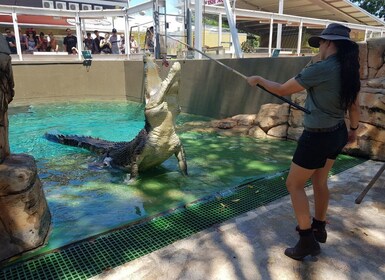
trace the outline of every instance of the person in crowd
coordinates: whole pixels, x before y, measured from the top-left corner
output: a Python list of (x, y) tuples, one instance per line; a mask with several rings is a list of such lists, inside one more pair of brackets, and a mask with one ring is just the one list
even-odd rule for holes
[(133, 35), (131, 35), (130, 38), (130, 52), (133, 53), (139, 53), (139, 46)]
[(118, 44), (119, 42), (117, 34), (117, 30), (114, 28), (112, 30), (112, 34), (109, 38), (109, 41), (111, 45), (111, 50), (112, 54), (119, 54), (119, 48)]
[(27, 47), (27, 49), (25, 53), (30, 54), (38, 50), (37, 49), (38, 41), (36, 37), (36, 34), (33, 29), (28, 29), (27, 32), (27, 36), (25, 44)]
[(40, 32), (39, 35), (38, 39), (38, 43), (37, 48), (39, 52), (46, 52), (47, 50), (48, 45), (48, 41), (43, 32)]
[(66, 29), (67, 35), (63, 41), (63, 45), (64, 51), (65, 51), (69, 54), (73, 54), (72, 48), (76, 48), (77, 46), (77, 37), (73, 35), (72, 36), (72, 32), (70, 28), (68, 28)]
[[(311, 47), (319, 48), (321, 61), (312, 64), (306, 67), (296, 76), (282, 84), (268, 80), (260, 76), (251, 76), (246, 79), (251, 86), (260, 85), (272, 93), (282, 96), (286, 96), (306, 89), (308, 94), (306, 99), (305, 106), (311, 113), (304, 115), (304, 130), (298, 141), (296, 150), (293, 157), (286, 183), (291, 199), (295, 215), (298, 225), (296, 229), (300, 236), (298, 243), (293, 247), (285, 250), (285, 255), (296, 260), (300, 260), (309, 255), (316, 255), (321, 252), (319, 243), (326, 243), (327, 233), (325, 228), (327, 211), (329, 200), (329, 192), (327, 182), (328, 174), (340, 152), (347, 143), (356, 141), (356, 131), (359, 125), (359, 110), (358, 95), (360, 88), (359, 59), (359, 45), (350, 39), (350, 28), (340, 24), (332, 23), (318, 36), (311, 37), (308, 42)], [(311, 222), (309, 202), (304, 187), (308, 179), (312, 180), (314, 195), (314, 216)], [(349, 112), (349, 130), (345, 123), (345, 112)]]
[(26, 34), (23, 33), (21, 28), (19, 28), (19, 36), (21, 48), (22, 53), (26, 53), (25, 52), (27, 49), (26, 41), (27, 37)]
[(47, 51), (52, 52), (58, 52), (59, 47), (56, 39), (53, 33), (51, 32), (49, 32), (49, 42), (47, 47)]
[(100, 41), (100, 46), (101, 52), (99, 53), (104, 54), (110, 54), (112, 53), (111, 44), (109, 40), (110, 35), (111, 34), (107, 33), (105, 34), (105, 38)]
[(84, 50), (88, 50), (92, 52), (93, 48), (94, 41), (91, 36), (91, 33), (89, 32), (86, 33), (86, 37), (83, 41), (84, 45)]
[(147, 50), (151, 52), (152, 53), (154, 53), (154, 29), (152, 25), (151, 27), (147, 29), (145, 39), (145, 50)]
[(94, 32), (95, 37), (94, 39), (92, 53), (95, 54), (99, 54), (101, 53), (101, 49), (100, 44), (103, 39), (104, 41), (104, 37), (100, 36), (99, 32), (100, 31), (96, 30)]
[(125, 54), (125, 38), (124, 34), (121, 34), (120, 37), (120, 44), (119, 49), (121, 54)]
[(8, 28), (5, 29), (6, 36), (5, 38), (8, 43), (8, 44), (11, 54), (17, 54), (16, 39), (14, 35), (10, 29)]
[(72, 49), (71, 50), (73, 55), (77, 55), (79, 52), (77, 48), (76, 47), (72, 47)]

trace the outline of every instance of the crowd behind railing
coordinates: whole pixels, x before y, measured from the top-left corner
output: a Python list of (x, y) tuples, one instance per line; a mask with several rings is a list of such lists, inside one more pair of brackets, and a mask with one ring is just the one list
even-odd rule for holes
[[(92, 33), (88, 31), (82, 40), (79, 41), (76, 36), (72, 34), (73, 30), (70, 28), (65, 28), (66, 35), (64, 36), (59, 34), (55, 35), (52, 31), (49, 31), (47, 36), (43, 31), (39, 32), (33, 28), (28, 28), (23, 31), (20, 27), (19, 30), (19, 37), (22, 54), (31, 54), (53, 52), (64, 52), (70, 54), (77, 54), (79, 42), (83, 44), (81, 49), (89, 51), (93, 54), (125, 54), (125, 46), (126, 42), (124, 34), (119, 34), (114, 27), (111, 32), (100, 32), (95, 29)], [(146, 32), (143, 47), (139, 46), (138, 42), (133, 34), (131, 34), (129, 42), (129, 49), (130, 53), (139, 53), (141, 49), (147, 50), (154, 53), (153, 27), (149, 27)], [(7, 26), (4, 30), (5, 34), (4, 35), (9, 45), (11, 54), (17, 54), (16, 39), (14, 31)]]

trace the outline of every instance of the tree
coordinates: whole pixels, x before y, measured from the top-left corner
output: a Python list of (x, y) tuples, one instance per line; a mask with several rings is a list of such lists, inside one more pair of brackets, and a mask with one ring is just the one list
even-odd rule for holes
[(383, 19), (385, 18), (385, 0), (349, 0), (353, 3), (357, 4), (357, 5), (373, 15)]

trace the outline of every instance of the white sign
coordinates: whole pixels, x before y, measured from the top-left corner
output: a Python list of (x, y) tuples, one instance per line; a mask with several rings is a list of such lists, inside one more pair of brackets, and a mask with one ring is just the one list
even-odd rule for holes
[(205, 5), (214, 5), (223, 4), (223, 0), (205, 0)]

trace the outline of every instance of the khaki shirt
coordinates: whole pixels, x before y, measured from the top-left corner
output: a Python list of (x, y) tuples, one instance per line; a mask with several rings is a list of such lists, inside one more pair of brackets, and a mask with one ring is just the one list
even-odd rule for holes
[(312, 114), (305, 114), (304, 119), (304, 126), (311, 128), (325, 128), (332, 127), (344, 120), (345, 111), (340, 105), (340, 92), (341, 86), (340, 69), (340, 65), (335, 54), (326, 59), (312, 64), (305, 68), (295, 77), (296, 81), (304, 87), (308, 93), (305, 104), (305, 108), (309, 110)]

